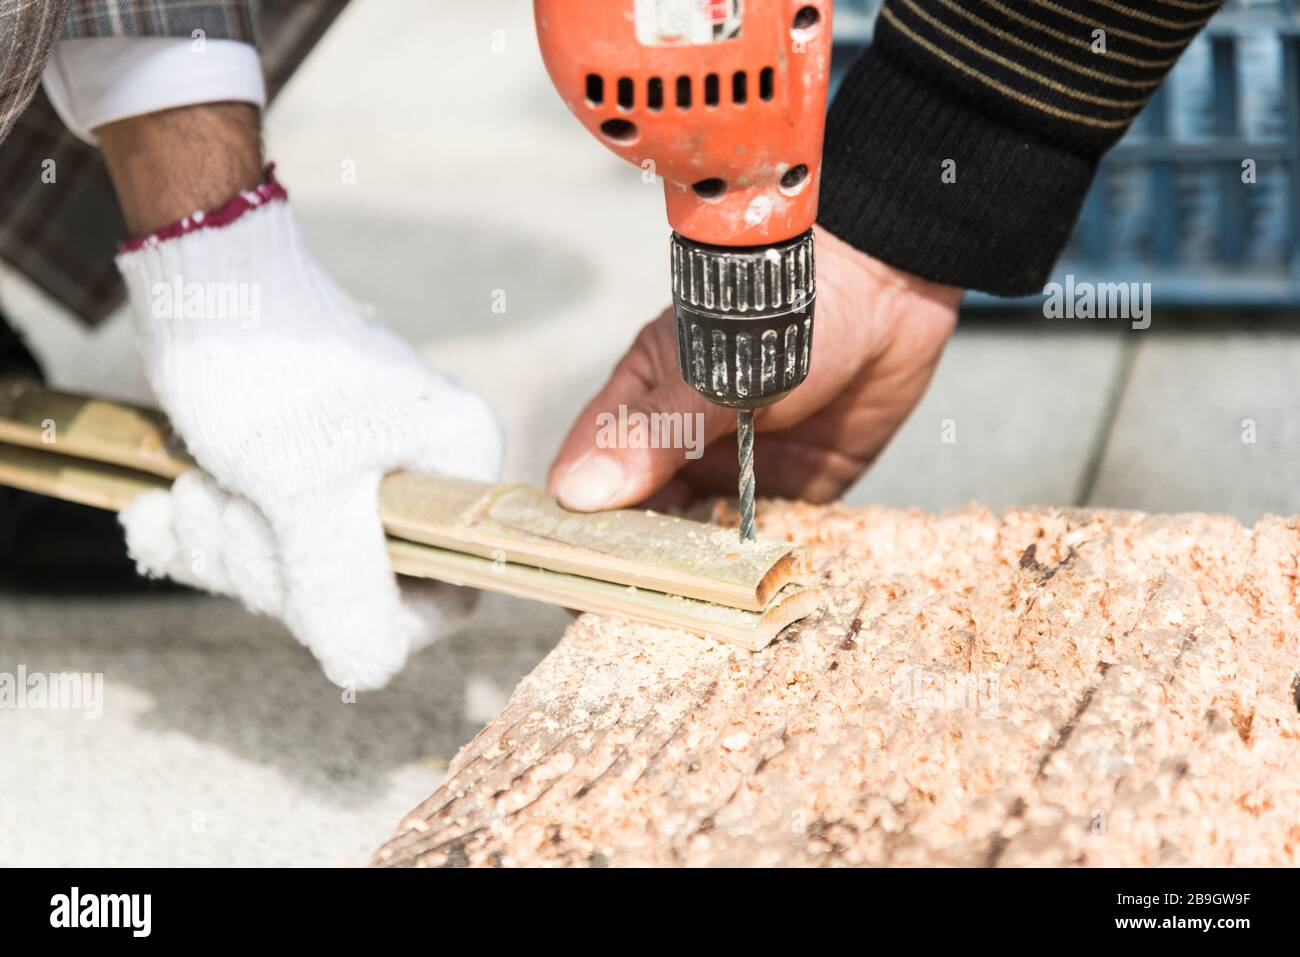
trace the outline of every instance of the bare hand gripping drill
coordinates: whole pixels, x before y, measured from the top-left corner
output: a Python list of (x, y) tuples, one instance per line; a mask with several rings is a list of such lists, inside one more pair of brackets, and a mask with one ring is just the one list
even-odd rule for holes
[(620, 156), (663, 177), (671, 236), (671, 278), (680, 368), (685, 381), (712, 402), (737, 410), (740, 466), (741, 539), (754, 538), (754, 411), (785, 396), (807, 377), (811, 352), (815, 289), (812, 225), (816, 217), (829, 67), (832, 0), (535, 0), (536, 25), (547, 70), (569, 108), (596, 137)]

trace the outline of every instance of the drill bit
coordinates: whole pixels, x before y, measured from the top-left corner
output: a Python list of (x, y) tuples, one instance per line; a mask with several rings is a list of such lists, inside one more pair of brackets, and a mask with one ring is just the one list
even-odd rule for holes
[(737, 412), (739, 459), (739, 503), (741, 518), (739, 535), (742, 542), (755, 540), (754, 515), (755, 480), (754, 469), (754, 444), (753, 411), (741, 410)]
[(739, 460), (740, 543), (755, 540), (754, 412), (780, 401), (803, 382), (809, 369), (815, 299), (812, 231), (778, 243), (745, 247), (711, 246), (673, 232), (670, 237), (673, 303), (679, 366), (684, 382), (710, 402), (736, 411)]

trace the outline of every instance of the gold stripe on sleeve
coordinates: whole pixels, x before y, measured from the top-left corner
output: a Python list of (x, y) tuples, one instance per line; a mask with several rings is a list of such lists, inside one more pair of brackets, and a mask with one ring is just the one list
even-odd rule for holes
[(1037, 109), (1049, 115), (1094, 127), (1108, 129), (1118, 129), (1127, 126), (1133, 117), (1115, 120), (1107, 120), (1063, 110), (1025, 95), (967, 65), (901, 23), (886, 4), (881, 10), (881, 15), (893, 26), (923, 49), (981, 83), (1024, 105)]
[(1113, 99), (1080, 92), (983, 47), (920, 8), (911, 0), (898, 0), (910, 11), (934, 28), (980, 55), (1054, 91), (1088, 103), (1118, 109), (1139, 109), (1145, 104), (1152, 94), (1134, 99)]
[(1200, 27), (1207, 23), (1213, 16), (1213, 12), (1199, 20), (1183, 22), (1168, 20), (1128, 7), (1113, 0), (1092, 0), (1092, 2), (1137, 20), (1151, 23), (1155, 25), (1175, 30)]
[(1069, 10), (1047, 0), (1029, 0), (1034, 4), (1095, 29), (1101, 29), (1107, 33), (1160, 49), (1176, 49), (1181, 50), (1189, 42), (1190, 38), (1168, 41), (1155, 40), (1142, 35), (1107, 26), (1092, 19), (1085, 15)]
[(939, 0), (945, 7), (1003, 41), (1029, 51), (1043, 59), (1080, 74), (1114, 85), (1137, 89), (1151, 89), (1159, 85), (1163, 78), (1141, 81), (1129, 80), (1111, 76), (1101, 71), (1088, 68), (1042, 48), (1027, 40), (996, 27), (974, 14), (966, 10), (958, 3), (953, 0)]
[[(1091, 51), (1091, 45), (1089, 41), (1066, 34), (1038, 22), (1005, 6), (997, 0), (982, 0), (982, 2), (1011, 19), (1063, 42)], [(1143, 68), (1166, 70), (1178, 60), (1178, 55), (1162, 60), (1147, 60), (1118, 53), (1108, 49), (1105, 56), (1125, 63)]]

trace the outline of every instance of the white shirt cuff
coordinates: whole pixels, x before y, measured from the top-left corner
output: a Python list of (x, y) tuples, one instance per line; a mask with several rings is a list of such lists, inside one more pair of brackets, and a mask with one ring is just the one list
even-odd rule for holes
[(127, 37), (62, 39), (56, 45), (43, 72), (43, 84), (56, 112), (72, 133), (89, 144), (98, 144), (93, 130), (109, 122), (168, 109), (221, 101), (248, 102), (262, 108), (266, 103), (265, 88), (257, 51), (251, 44), (226, 39)]

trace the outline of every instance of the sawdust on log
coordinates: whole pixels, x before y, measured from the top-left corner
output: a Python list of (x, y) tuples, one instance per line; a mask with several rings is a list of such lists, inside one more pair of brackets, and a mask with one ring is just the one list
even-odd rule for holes
[(1300, 732), (1296, 680), (1300, 657), (1297, 599), (1300, 521), (1267, 518), (1250, 531), (1228, 517), (1065, 510), (1013, 510), (999, 517), (975, 506), (945, 514), (767, 502), (760, 514), (762, 532), (804, 542), (829, 595), (824, 613), (793, 626), (766, 650), (753, 654), (678, 632), (588, 615), (577, 620), (554, 651), (523, 681), (504, 710), (454, 759), (444, 784), (402, 822), (374, 863), (393, 865), (1283, 865), (1300, 863)]

